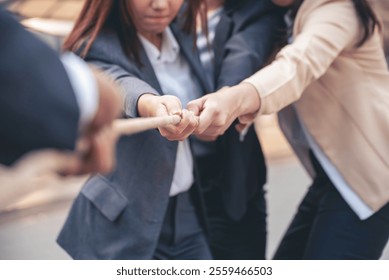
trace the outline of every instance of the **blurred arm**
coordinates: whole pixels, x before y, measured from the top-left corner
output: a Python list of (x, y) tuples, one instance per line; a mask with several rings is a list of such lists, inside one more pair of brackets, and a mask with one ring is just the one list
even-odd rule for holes
[(91, 122), (93, 118), (96, 113), (99, 103), (99, 94), (96, 80), (95, 76), (89, 66), (80, 58), (74, 54), (70, 53), (66, 53), (61, 56), (61, 60), (64, 66), (70, 81), (75, 94), (80, 111), (80, 116), (79, 125), (80, 129), (81, 129)]

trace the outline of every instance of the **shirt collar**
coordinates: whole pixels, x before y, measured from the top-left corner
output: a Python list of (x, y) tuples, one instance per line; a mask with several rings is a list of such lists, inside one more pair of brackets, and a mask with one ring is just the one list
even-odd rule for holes
[(138, 33), (138, 36), (142, 44), (151, 63), (157, 63), (174, 62), (177, 58), (179, 54), (180, 49), (178, 43), (169, 27), (167, 27), (162, 34), (162, 41), (161, 50), (160, 50), (148, 40), (144, 37)]

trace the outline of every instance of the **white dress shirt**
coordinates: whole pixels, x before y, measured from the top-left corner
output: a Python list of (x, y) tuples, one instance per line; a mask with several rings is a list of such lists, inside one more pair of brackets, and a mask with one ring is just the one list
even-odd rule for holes
[[(197, 95), (200, 91), (198, 84), (194, 81), (192, 72), (187, 62), (180, 54), (180, 48), (170, 29), (166, 28), (162, 35), (162, 45), (160, 50), (145, 38), (139, 34), (138, 35), (153, 68), (164, 94), (177, 96), (181, 101), (183, 108), (185, 108), (188, 102), (198, 97)], [(172, 185), (170, 191), (170, 196), (174, 196), (182, 192), (188, 191), (194, 182), (193, 167), (193, 159), (188, 140), (178, 142), (178, 146)]]

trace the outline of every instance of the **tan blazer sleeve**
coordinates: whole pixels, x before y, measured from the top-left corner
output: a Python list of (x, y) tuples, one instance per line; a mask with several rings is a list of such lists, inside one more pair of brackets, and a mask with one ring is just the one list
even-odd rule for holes
[(300, 30), (296, 35), (293, 43), (283, 48), (277, 55), (275, 60), (271, 64), (244, 81), (252, 84), (257, 90), (261, 98), (261, 108), (259, 113), (264, 114), (270, 114), (278, 111), (300, 98), (304, 90), (315, 80), (321, 77), (327, 70), (340, 53), (347, 48), (354, 47), (360, 37), (360, 28), (354, 7), (351, 1), (334, 1), (320, 6), (312, 10), (307, 14), (305, 11), (301, 10), (299, 15), (300, 19), (296, 19), (297, 29)]

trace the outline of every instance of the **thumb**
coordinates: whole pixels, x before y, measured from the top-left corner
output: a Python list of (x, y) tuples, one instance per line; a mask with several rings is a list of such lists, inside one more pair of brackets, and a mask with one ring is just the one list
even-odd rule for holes
[(201, 97), (201, 98), (190, 101), (187, 105), (187, 110), (192, 111), (195, 116), (199, 116), (201, 112), (203, 109), (204, 104), (206, 99), (205, 97)]

